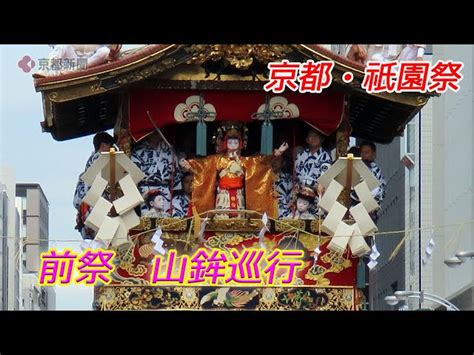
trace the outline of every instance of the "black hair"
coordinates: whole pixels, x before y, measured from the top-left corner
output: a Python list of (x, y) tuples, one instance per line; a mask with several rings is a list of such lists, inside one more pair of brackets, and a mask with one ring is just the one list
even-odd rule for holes
[(308, 201), (310, 205), (314, 205), (315, 204), (315, 200), (314, 197), (309, 196), (305, 194), (299, 193), (298, 192), (297, 197), (296, 195), (297, 199), (302, 199)]
[(321, 144), (325, 142), (326, 137), (323, 133), (314, 128), (309, 128), (306, 134), (306, 138), (308, 137), (310, 133), (316, 133), (320, 139), (321, 143)]
[(164, 196), (162, 197), (166, 200), (168, 200), (164, 194), (159, 190), (153, 190), (149, 192), (148, 192), (146, 196), (146, 202), (148, 206), (152, 206), (150, 204), (152, 203), (157, 196)]
[(96, 152), (97, 151), (98, 151), (101, 144), (103, 143), (112, 145), (115, 143), (115, 139), (109, 134), (105, 132), (100, 132), (96, 134), (93, 139), (93, 144)]
[(360, 148), (356, 146), (354, 146), (350, 148), (347, 152), (348, 154), (352, 154), (356, 157), (360, 157)]
[(373, 142), (367, 141), (362, 142), (359, 146), (359, 150), (360, 149), (364, 146), (369, 146), (373, 152), (376, 152), (376, 146)]

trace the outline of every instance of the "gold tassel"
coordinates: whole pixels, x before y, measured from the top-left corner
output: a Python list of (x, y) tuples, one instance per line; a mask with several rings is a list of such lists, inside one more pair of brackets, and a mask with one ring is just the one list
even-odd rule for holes
[(192, 207), (193, 215), (194, 234), (194, 239), (197, 240), (199, 240), (199, 235), (201, 227), (201, 218), (198, 213), (195, 206)]
[(391, 254), (388, 261), (391, 262), (392, 262), (394, 258), (395, 258), (399, 251), (401, 247), (409, 236), (410, 236), (411, 232), (409, 230), (408, 232), (405, 236), (397, 245), (394, 250)]

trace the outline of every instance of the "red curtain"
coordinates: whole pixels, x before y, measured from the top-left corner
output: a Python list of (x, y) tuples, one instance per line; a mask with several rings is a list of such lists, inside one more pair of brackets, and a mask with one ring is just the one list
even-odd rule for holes
[[(158, 128), (180, 123), (175, 118), (175, 110), (179, 104), (186, 104), (186, 100), (193, 95), (202, 95), (205, 104), (212, 104), (216, 114), (216, 121), (252, 121), (251, 115), (256, 113), (261, 105), (265, 104), (266, 92), (262, 91), (228, 91), (206, 90), (138, 90), (130, 92), (130, 133), (134, 140), (138, 141), (154, 130), (146, 111), (149, 111)], [(311, 124), (327, 135), (332, 134), (341, 122), (343, 109), (344, 93), (326, 91), (318, 94), (288, 92), (280, 94), (270, 94), (269, 98), (278, 96), (286, 98), (289, 111), (295, 112), (295, 105), (299, 114), (297, 118), (287, 118), (304, 120)]]

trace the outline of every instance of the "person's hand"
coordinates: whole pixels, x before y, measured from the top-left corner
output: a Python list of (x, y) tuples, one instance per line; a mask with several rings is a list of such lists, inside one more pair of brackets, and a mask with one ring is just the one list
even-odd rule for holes
[(415, 45), (415, 46), (417, 49), (416, 61), (422, 61), (424, 60), (425, 48), (427, 46), (423, 45)]
[(356, 54), (357, 60), (364, 64), (368, 57), (368, 54), (366, 50), (362, 46), (358, 46), (358, 50)]
[(122, 45), (120, 44), (110, 44), (107, 46), (110, 50), (109, 56), (110, 60), (113, 60), (118, 58)]
[(289, 147), (288, 143), (284, 142), (279, 148), (274, 151), (274, 155), (277, 156), (277, 157), (282, 155)]
[(189, 162), (187, 160), (183, 159), (182, 158), (179, 162), (179, 163), (181, 167), (185, 172), (189, 172), (191, 170), (191, 166)]
[(324, 186), (322, 184), (318, 184), (316, 188), (318, 195), (322, 196), (324, 194), (325, 190)]
[(353, 44), (347, 56), (348, 58), (349, 59), (360, 63), (363, 64), (366, 62), (368, 55), (367, 50), (361, 45)]

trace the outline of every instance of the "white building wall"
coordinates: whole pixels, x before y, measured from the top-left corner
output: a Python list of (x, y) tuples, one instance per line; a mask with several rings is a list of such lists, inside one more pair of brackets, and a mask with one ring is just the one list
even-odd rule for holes
[[(444, 264), (444, 260), (455, 255), (457, 250), (474, 250), (474, 237), (472, 228), (474, 217), (473, 175), (474, 166), (473, 162), (474, 150), (473, 137), (474, 131), (473, 118), (473, 74), (472, 69), (474, 53), (474, 46), (450, 45), (434, 45), (431, 61), (435, 63), (439, 60), (459, 60), (466, 63), (462, 72), (464, 76), (459, 93), (449, 91), (438, 97), (433, 97), (421, 112), (421, 124), (415, 119), (416, 134), (414, 178), (416, 197), (410, 213), (410, 188), (408, 182), (405, 190), (406, 202), (406, 221), (407, 229), (418, 227), (419, 210), (418, 205), (420, 158), (418, 152), (420, 142), (419, 131), (421, 126), (421, 216), (422, 237), (421, 250), (422, 256), (431, 237), (436, 244), (432, 259), (421, 268), (421, 289), (451, 300), (466, 291), (473, 288), (474, 262), (470, 260), (457, 269), (449, 268)], [(405, 245), (406, 265), (406, 289), (419, 290), (418, 233), (414, 233)], [(463, 309), (474, 309), (472, 293), (463, 304), (459, 306)], [(406, 177), (409, 182), (409, 170), (407, 169)], [(435, 227), (432, 233), (431, 226)]]
[[(21, 216), (21, 222), (20, 237), (24, 238), (28, 237), (29, 243), (36, 243), (36, 249), (34, 253), (31, 253), (31, 248), (25, 247), (22, 253), (21, 273), (22, 279), (20, 291), (21, 307), (22, 310), (52, 310), (56, 309), (56, 296), (54, 287), (47, 286), (43, 287), (38, 284), (38, 278), (39, 258), (39, 239), (48, 239), (48, 205), (47, 201), (38, 188), (34, 187), (26, 190), (26, 196), (16, 196), (16, 207)], [(41, 212), (41, 203), (46, 210)], [(36, 265), (36, 268), (31, 268), (32, 263)], [(43, 245), (47, 249), (47, 242)], [(41, 303), (45, 298), (46, 302)], [(26, 213), (21, 212), (26, 209)]]
[(17, 259), (19, 245), (16, 233), (18, 229), (17, 222), (15, 204), (15, 172), (13, 167), (1, 166), (0, 169), (0, 179), (6, 187), (6, 192), (9, 198), (8, 209), (8, 262), (9, 266), (8, 275), (8, 310), (19, 310), (19, 282), (18, 257)]
[[(433, 136), (434, 140), (433, 149), (434, 164), (433, 187), (433, 219), (441, 224), (448, 225), (469, 222), (474, 219), (473, 172), (474, 167), (473, 160), (474, 153), (473, 136), (474, 132), (473, 117), (473, 67), (474, 45), (440, 45), (434, 46), (433, 61), (444, 59), (460, 60), (465, 63), (462, 72), (464, 77), (461, 83), (461, 89), (456, 93), (449, 91), (433, 101)], [(454, 269), (446, 267), (443, 262), (447, 258), (452, 257), (459, 250), (474, 250), (473, 222), (459, 227), (455, 226), (447, 228), (442, 232), (444, 242), (433, 260), (433, 291), (443, 297), (450, 299), (473, 287), (474, 261), (468, 261), (459, 268)], [(470, 304), (465, 304), (464, 308), (473, 309), (472, 298)]]

